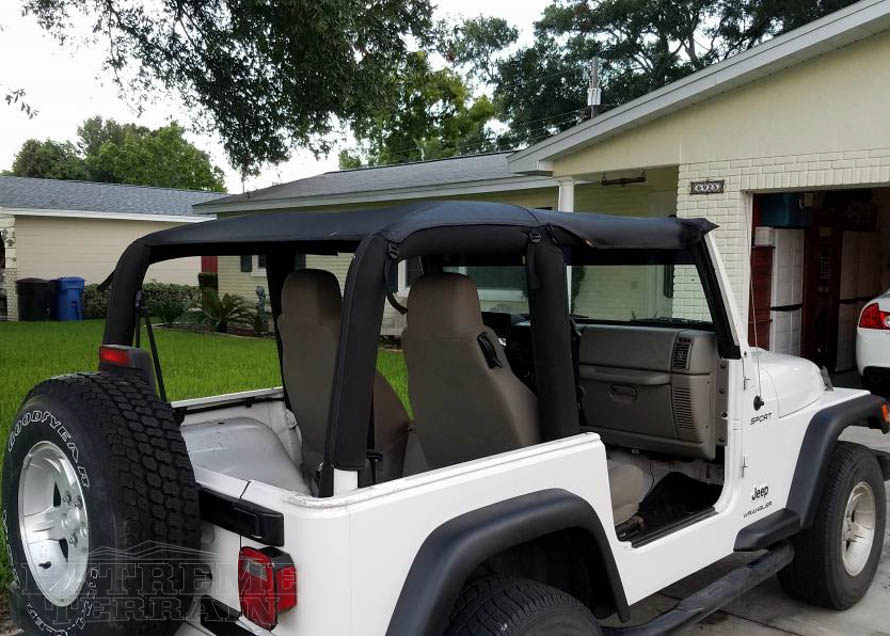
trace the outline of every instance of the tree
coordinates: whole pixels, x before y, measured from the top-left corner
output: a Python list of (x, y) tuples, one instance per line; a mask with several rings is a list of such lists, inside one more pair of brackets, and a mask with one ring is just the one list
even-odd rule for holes
[(102, 145), (108, 142), (115, 144), (122, 144), (127, 135), (135, 135), (140, 136), (148, 134), (150, 130), (146, 127), (135, 124), (120, 124), (113, 119), (103, 120), (102, 116), (95, 116), (86, 120), (77, 130), (79, 140), (78, 147), (85, 156), (97, 155)]
[(480, 79), (488, 83), (496, 81), (498, 71), (497, 66), (498, 59), (505, 49), (516, 43), (519, 31), (502, 18), (481, 16), (456, 22), (442, 20), (437, 25), (435, 36), (437, 48), (447, 61), (465, 70), (470, 79)]
[(558, 0), (548, 6), (535, 26), (535, 43), (499, 58), (492, 73), (490, 59), (496, 54), (479, 55), (492, 42), (505, 41), (508, 47), (513, 42), (503, 38), (503, 25), (478, 20), (455, 34), (460, 43), (457, 49), (477, 52), (456, 61), (473, 65), (477, 74), (489, 74), (498, 116), (509, 124), (511, 133), (500, 141), (512, 145), (531, 143), (572, 126), (586, 116), (587, 70), (593, 57), (600, 58), (603, 89), (602, 111), (617, 106), (749, 48), (773, 36), (798, 27), (849, 4), (853, 0), (836, 0), (779, 2), (774, 0)]
[(70, 180), (75, 179), (88, 179), (89, 175), (85, 162), (72, 144), (55, 142), (51, 140), (40, 141), (35, 139), (26, 140), (15, 158), (10, 173), (15, 176), (60, 179)]
[(195, 124), (219, 133), (231, 162), (243, 175), (254, 174), (261, 163), (285, 161), (292, 146), (298, 144), (321, 152), (330, 148), (324, 137), (339, 123), (365, 117), (379, 109), (391, 84), (387, 81), (406, 57), (406, 36), (426, 37), (431, 11), (429, 0), (370, 0), (361, 3), (350, 0), (293, 0), (270, 2), (259, 0), (159, 0), (148, 5), (140, 0), (22, 0), (25, 12), (34, 15), (43, 27), (63, 41), (73, 32), (71, 15), (84, 14), (92, 20), (94, 33), (108, 46), (106, 63), (118, 83), (141, 97), (158, 86), (177, 93), (196, 114)]
[[(111, 176), (107, 180), (111, 182), (201, 190), (224, 191), (224, 174), (219, 168), (212, 165), (209, 156), (183, 138), (184, 129), (175, 122), (152, 131), (139, 127), (124, 128), (119, 140), (109, 137), (93, 153), (86, 156), (86, 162), (95, 176)], [(88, 147), (89, 141), (83, 144)]]
[(397, 74), (388, 78), (390, 98), (375, 112), (355, 122), (353, 131), (357, 139), (366, 145), (357, 152), (340, 152), (340, 168), (356, 167), (364, 164), (377, 165), (448, 157), (493, 149), (496, 141), (486, 127), (494, 114), (494, 106), (487, 96), (473, 98), (468, 88), (458, 74), (448, 69), (432, 70), (427, 53), (417, 52), (407, 57)]
[(154, 130), (134, 124), (120, 124), (115, 121), (95, 117), (85, 121), (78, 129), (79, 143), (27, 140), (15, 159), (10, 174), (21, 176), (62, 179), (78, 179), (105, 182), (217, 191), (224, 191), (224, 174), (218, 167), (213, 166), (208, 155), (198, 149), (183, 137), (184, 129), (174, 122)]

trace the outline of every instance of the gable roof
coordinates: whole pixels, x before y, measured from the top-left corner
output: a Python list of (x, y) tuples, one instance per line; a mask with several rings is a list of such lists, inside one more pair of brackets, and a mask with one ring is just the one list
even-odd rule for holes
[(106, 216), (110, 213), (150, 217), (162, 216), (188, 217), (193, 215), (192, 206), (198, 203), (227, 196), (223, 193), (105, 183), (5, 176), (0, 176), (0, 214), (6, 209), (18, 211), (38, 211), (81, 212), (80, 216), (88, 216), (91, 212), (97, 216)]
[(636, 127), (789, 67), (890, 29), (890, 0), (863, 0), (801, 27), (771, 39), (746, 51), (708, 67), (511, 155), (508, 160), (509, 169), (514, 173), (533, 174), (551, 173), (553, 160)]
[(514, 189), (550, 187), (556, 185), (548, 178), (512, 174), (507, 165), (508, 152), (493, 153), (329, 172), (283, 184), (200, 204), (195, 212), (318, 206), (404, 199), (437, 197)]

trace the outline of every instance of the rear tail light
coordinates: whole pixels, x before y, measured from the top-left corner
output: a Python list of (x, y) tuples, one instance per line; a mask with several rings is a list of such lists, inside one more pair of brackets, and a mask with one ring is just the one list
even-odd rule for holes
[(99, 350), (99, 358), (100, 364), (109, 364), (117, 366), (132, 367), (136, 366), (133, 353), (134, 349), (130, 347), (114, 345), (102, 345)]
[(239, 595), (242, 613), (248, 620), (265, 629), (272, 629), (278, 624), (278, 615), (297, 606), (297, 574), (292, 559), (286, 554), (274, 548), (257, 549), (245, 547), (239, 553), (238, 573)]
[(860, 317), (859, 324), (859, 328), (885, 330), (890, 329), (890, 312), (882, 311), (877, 303), (871, 303), (864, 308)]

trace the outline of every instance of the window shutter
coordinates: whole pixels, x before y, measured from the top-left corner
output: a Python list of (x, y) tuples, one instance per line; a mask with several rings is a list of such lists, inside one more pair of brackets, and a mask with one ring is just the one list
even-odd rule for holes
[(240, 255), (240, 272), (252, 272), (252, 255)]

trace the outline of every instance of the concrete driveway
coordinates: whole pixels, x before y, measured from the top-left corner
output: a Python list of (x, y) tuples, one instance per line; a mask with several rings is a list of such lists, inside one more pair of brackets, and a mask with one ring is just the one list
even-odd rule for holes
[[(717, 636), (735, 635), (774, 636), (785, 634), (804, 636), (867, 636), (890, 635), (890, 536), (885, 541), (883, 557), (878, 569), (874, 583), (865, 598), (856, 606), (844, 612), (834, 612), (812, 607), (792, 600), (785, 596), (774, 577), (701, 623), (687, 630), (686, 634)], [(670, 608), (681, 598), (703, 587), (745, 559), (731, 557), (710, 568), (686, 579), (638, 604), (632, 610), (633, 623), (641, 623)], [(890, 451), (890, 436), (865, 429), (849, 429), (841, 439), (862, 443), (871, 447)]]

